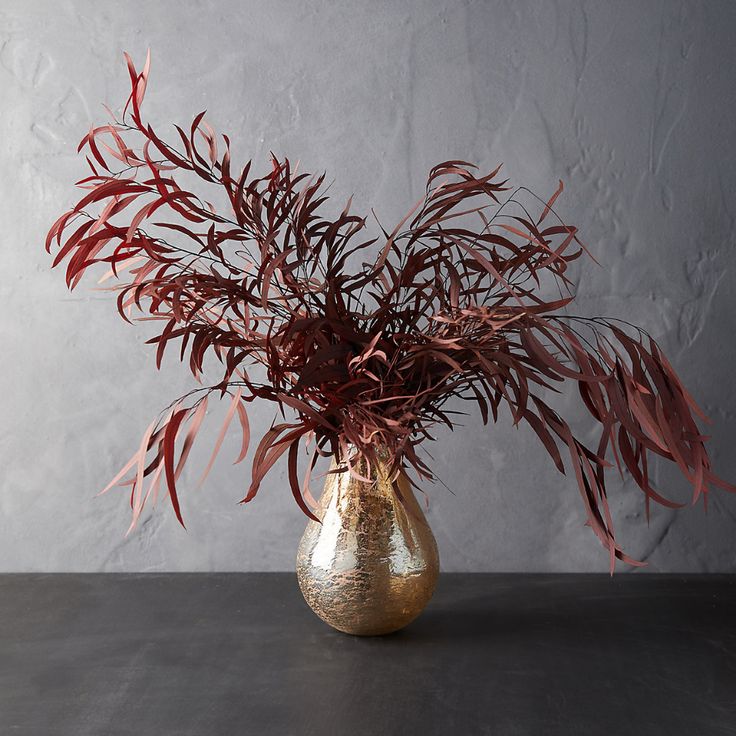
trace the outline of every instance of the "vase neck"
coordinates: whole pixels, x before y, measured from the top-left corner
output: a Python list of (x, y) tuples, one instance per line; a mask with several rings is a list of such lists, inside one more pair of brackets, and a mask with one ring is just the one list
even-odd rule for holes
[(388, 449), (385, 445), (375, 445), (373, 448), (374, 459), (370, 459), (364, 456), (358, 457), (359, 452), (356, 446), (349, 444), (347, 446), (347, 457), (333, 458), (333, 468), (342, 467), (347, 467), (349, 458), (354, 471), (359, 475), (374, 481), (380, 477), (387, 477), (391, 463), (391, 458)]

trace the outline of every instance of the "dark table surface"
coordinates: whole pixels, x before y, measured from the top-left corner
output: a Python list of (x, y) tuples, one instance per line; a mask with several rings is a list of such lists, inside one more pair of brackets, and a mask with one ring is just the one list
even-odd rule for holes
[(228, 736), (237, 734), (351, 736), (458, 734), (529, 735), (699, 735), (736, 734), (736, 576), (586, 575), (443, 575), (434, 598), (422, 616), (402, 632), (383, 638), (354, 638), (331, 630), (310, 612), (300, 595), (294, 574), (175, 574), (103, 575), (0, 575), (0, 734), (37, 736)]

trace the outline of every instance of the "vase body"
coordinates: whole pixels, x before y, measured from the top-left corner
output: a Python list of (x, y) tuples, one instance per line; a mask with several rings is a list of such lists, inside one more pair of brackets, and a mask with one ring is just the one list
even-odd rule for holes
[[(364, 462), (357, 469), (360, 475), (371, 478), (370, 484), (344, 472), (328, 474), (316, 513), (322, 523), (309, 521), (299, 546), (297, 558), (297, 573), (299, 585), (307, 603), (319, 617), (331, 626), (343, 632), (356, 635), (378, 635), (390, 633), (405, 626), (419, 615), (431, 597), (439, 574), (439, 557), (435, 539), (405, 475), (400, 475), (393, 483), (401, 495), (401, 499), (388, 479), (386, 463), (380, 463), (369, 472)], [(333, 471), (339, 466), (333, 461)]]

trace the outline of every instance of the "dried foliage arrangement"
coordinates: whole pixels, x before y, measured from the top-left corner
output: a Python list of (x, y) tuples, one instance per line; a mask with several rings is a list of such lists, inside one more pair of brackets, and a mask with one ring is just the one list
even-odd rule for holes
[[(377, 237), (368, 237), (368, 218), (351, 213), (350, 202), (335, 216), (329, 216), (323, 176), (308, 176), (273, 155), (268, 171), (256, 175), (251, 162), (234, 169), (229, 137), (218, 137), (200, 112), (186, 131), (175, 125), (175, 143), (165, 141), (142, 117), (141, 109), (149, 73), (149, 58), (140, 73), (126, 54), (132, 88), (121, 118), (91, 130), (80, 143), (92, 173), (77, 184), (88, 192), (49, 229), (46, 248), (57, 247), (54, 266), (66, 261), (66, 282), (72, 290), (90, 268), (106, 264), (103, 280), (116, 279), (117, 307), (122, 319), (157, 321), (156, 365), (174, 344), (200, 384), (206, 354), (215, 355), (223, 369), (218, 381), (180, 398), (147, 427), (137, 451), (107, 487), (129, 486), (134, 525), (144, 506), (164, 485), (176, 516), (183, 524), (177, 484), (213, 395), (230, 400), (204, 479), (235, 419), (243, 438), (238, 463), (246, 459), (250, 438), (247, 404), (257, 399), (274, 402), (282, 418), (261, 437), (253, 454), (251, 484), (242, 502), (253, 500), (263, 479), (281, 456), (287, 455), (290, 489), (303, 512), (314, 519), (309, 476), (319, 456), (338, 456), (354, 474), (360, 457), (373, 464), (378, 446), (388, 452), (394, 474), (405, 468), (418, 480), (432, 479), (432, 471), (416, 452), (438, 424), (454, 427), (450, 400), (475, 401), (484, 422), (497, 419), (500, 405), (506, 403), (515, 423), (527, 422), (560, 472), (574, 474), (590, 525), (611, 558), (638, 565), (616, 543), (606, 490), (605, 469), (613, 464), (630, 474), (644, 494), (648, 516), (650, 502), (678, 507), (651, 485), (648, 464), (652, 454), (675, 462), (692, 487), (693, 503), (713, 486), (736, 490), (713, 474), (702, 434), (693, 415), (705, 418), (654, 340), (638, 328), (617, 320), (571, 316), (563, 311), (573, 298), (568, 266), (585, 252), (574, 227), (561, 221), (552, 208), (563, 186), (545, 203), (523, 188), (511, 189), (494, 171), (480, 176), (468, 162), (446, 161), (430, 170), (425, 195), (389, 233), (377, 223)], [(599, 427), (598, 443), (586, 446), (541, 395), (573, 386)], [(223, 200), (218, 208), (194, 191), (198, 182)], [(311, 449), (304, 469), (298, 469), (301, 445)], [(558, 289), (555, 298), (543, 298), (552, 284)]]

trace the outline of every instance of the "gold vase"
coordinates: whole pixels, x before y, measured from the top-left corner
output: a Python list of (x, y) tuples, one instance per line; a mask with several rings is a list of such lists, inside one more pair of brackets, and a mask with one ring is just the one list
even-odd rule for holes
[[(396, 481), (403, 501), (398, 496), (388, 478), (387, 465), (381, 462), (369, 474), (364, 461), (357, 469), (360, 475), (371, 478), (370, 484), (358, 479), (346, 472), (328, 474), (316, 513), (323, 523), (309, 521), (300, 543), (297, 556), (297, 575), (300, 588), (307, 603), (322, 620), (339, 631), (355, 635), (385, 635), (406, 626), (419, 615), (432, 596), (439, 573), (439, 559), (436, 541), (405, 475), (400, 475)], [(333, 461), (332, 470), (339, 466)]]

